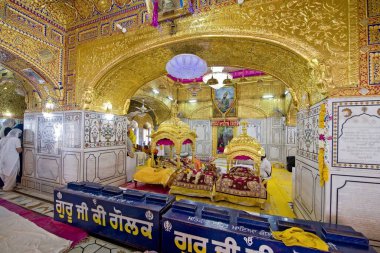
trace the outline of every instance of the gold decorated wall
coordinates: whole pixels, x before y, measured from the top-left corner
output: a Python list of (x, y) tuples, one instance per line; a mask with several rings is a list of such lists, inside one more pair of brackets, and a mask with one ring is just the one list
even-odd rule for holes
[[(146, 10), (145, 5), (145, 1), (141, 0), (133, 1), (126, 4), (126, 1), (119, 1), (120, 3), (124, 2), (121, 7), (116, 5), (107, 11), (101, 12), (104, 14), (100, 16), (91, 16), (91, 18), (89, 13), (84, 16), (90, 16), (87, 18), (82, 18), (67, 30), (66, 49), (66, 53), (67, 61), (65, 67), (65, 82), (66, 86), (65, 95), (65, 102), (69, 108), (74, 108), (81, 105), (82, 95), (75, 95), (78, 94), (82, 94), (83, 90), (80, 92), (76, 92), (78, 82), (77, 79), (77, 62), (79, 61), (77, 47), (83, 44), (91, 44), (94, 40), (115, 35), (122, 35), (121, 29), (116, 28), (118, 24), (126, 28), (129, 32), (134, 33), (138, 27), (142, 25), (145, 20), (145, 16)], [(78, 9), (88, 10), (89, 6), (86, 5), (87, 2), (93, 3), (89, 1), (76, 1), (82, 6)], [(91, 109), (96, 110), (100, 110), (99, 103), (98, 106), (92, 106)], [(91, 63), (84, 63), (88, 66)], [(108, 3), (110, 1), (103, 1)]]
[[(57, 27), (49, 23), (32, 13), (28, 12), (20, 6), (12, 1), (3, 1), (0, 1), (0, 63), (14, 72), (27, 81), (27, 82), (38, 95), (39, 98), (51, 97), (57, 100), (61, 98), (60, 90), (63, 84), (64, 43), (64, 32)], [(35, 73), (45, 80), (44, 84), (38, 83), (25, 72), (25, 69)]]
[[(358, 82), (357, 17), (357, 1), (342, 2), (330, 1), (292, 1), (288, 0), (257, 4), (253, 1), (246, 2), (242, 6), (232, 5), (176, 20), (176, 34), (171, 35), (170, 25), (163, 24), (160, 30), (145, 25), (135, 32), (102, 38), (80, 45), (77, 52), (78, 61), (76, 70), (77, 94), (82, 94), (87, 86), (95, 87), (95, 96), (99, 103), (112, 98), (117, 112), (121, 113), (126, 98), (131, 97), (141, 85), (164, 74), (165, 64), (174, 55), (185, 52), (198, 54), (211, 65), (241, 66), (261, 70), (281, 80), (292, 88), (301, 105), (318, 102), (328, 91), (338, 88), (356, 86)], [(311, 94), (311, 101), (306, 101), (310, 96), (303, 96), (304, 91)], [(299, 17), (303, 17), (304, 22), (299, 22)]]
[[(294, 97), (297, 108), (283, 107), (288, 113), (321, 100), (324, 96), (367, 96), (380, 94), (380, 78), (377, 70), (380, 65), (380, 20), (378, 0), (318, 1), (309, 0), (303, 1), (284, 0), (246, 1), (240, 7), (233, 1), (226, 0), (222, 6), (205, 6), (203, 1), (195, 1), (196, 14), (174, 20), (175, 30), (174, 34), (170, 24), (162, 23), (160, 29), (152, 28), (146, 21), (146, 9), (144, 0), (127, 2), (120, 0), (111, 6), (111, 0), (99, 2), (74, 0), (62, 5), (61, 1), (0, 0), (0, 51), (15, 57), (13, 62), (0, 61), (23, 77), (22, 68), (30, 67), (47, 80), (48, 85), (31, 84), (40, 98), (53, 97), (66, 109), (73, 109), (80, 106), (84, 92), (88, 87), (94, 87), (92, 108), (99, 110), (103, 101), (112, 101), (116, 113), (124, 113), (126, 101), (144, 84), (165, 74), (165, 63), (173, 56), (179, 53), (195, 53), (207, 60), (210, 65), (225, 65), (262, 70), (284, 82)], [(211, 112), (205, 103), (203, 107), (189, 108), (203, 118)], [(128, 29), (125, 35), (116, 27), (117, 23)]]
[(345, 95), (354, 93), (357, 95), (380, 95), (380, 73), (378, 69), (380, 68), (380, 5), (378, 0), (360, 0), (359, 15), (359, 21), (360, 19), (359, 28), (360, 26), (359, 34), (360, 62), (360, 85), (367, 90), (357, 91), (346, 91)]
[[(277, 116), (280, 114), (286, 115), (286, 102), (284, 93), (285, 91), (285, 84), (280, 81), (273, 78), (266, 78), (260, 82), (254, 81), (236, 85), (237, 97), (237, 117), (242, 118), (263, 118)], [(195, 98), (186, 88), (186, 85), (179, 90), (179, 110), (184, 118), (199, 119), (210, 119), (214, 117), (212, 109), (213, 103), (211, 99), (212, 95), (212, 89), (203, 85), (201, 90)], [(271, 94), (275, 97), (272, 99), (263, 99), (262, 96), (267, 94)], [(189, 103), (189, 99), (196, 99), (197, 103)], [(290, 99), (288, 103), (292, 103)]]
[(21, 118), (23, 117), (24, 112), (26, 109), (26, 102), (28, 102), (28, 99), (23, 96), (16, 94), (15, 89), (15, 85), (12, 83), (8, 83), (0, 86), (0, 115), (4, 116), (4, 114), (8, 113), (12, 113), (12, 117)]

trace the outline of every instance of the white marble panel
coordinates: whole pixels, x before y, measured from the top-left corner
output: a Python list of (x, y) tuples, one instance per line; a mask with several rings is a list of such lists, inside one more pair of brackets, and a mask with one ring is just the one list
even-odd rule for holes
[(117, 160), (117, 156), (115, 151), (111, 151), (109, 152), (103, 152), (99, 155), (98, 159), (99, 161), (98, 174), (100, 179), (103, 180), (111, 177), (116, 175)]
[(272, 144), (280, 144), (282, 143), (282, 139), (281, 136), (282, 138), (281, 130), (283, 129), (279, 128), (274, 128), (272, 132)]
[(314, 197), (314, 207), (315, 213), (314, 211), (315, 220), (319, 221), (323, 221), (323, 210), (324, 206), (323, 189), (320, 184), (320, 178), (318, 174), (315, 178), (314, 183), (315, 192)]
[(24, 122), (23, 141), (24, 145), (30, 145), (34, 146), (35, 142), (36, 130), (36, 116), (34, 115), (29, 114), (25, 114), (24, 118)]
[(97, 160), (94, 154), (86, 154), (85, 157), (85, 164), (86, 168), (85, 169), (86, 173), (85, 177), (87, 181), (93, 182), (94, 181), (96, 177), (97, 161)]
[(301, 188), (300, 193), (301, 201), (304, 206), (309, 213), (310, 214), (312, 214), (313, 210), (314, 189), (314, 180), (312, 171), (304, 167), (302, 167), (301, 172)]
[(288, 126), (286, 128), (286, 144), (295, 144), (296, 142), (296, 132), (297, 128), (296, 127), (292, 127)]
[(334, 179), (333, 194), (336, 195), (336, 208), (335, 206), (336, 213), (331, 216), (336, 218), (332, 221), (341, 224), (349, 225), (361, 232), (371, 240), (380, 240), (380, 217), (379, 213), (380, 201), (380, 178), (375, 179), (360, 177), (340, 177), (337, 180), (335, 176)]
[(287, 146), (286, 149), (286, 156), (296, 156), (297, 150), (295, 146), (293, 147), (292, 145), (291, 147)]
[(35, 162), (34, 149), (29, 148), (25, 148), (23, 152), (23, 176), (33, 177), (34, 175), (35, 166)]
[(316, 168), (317, 164), (305, 158), (296, 155), (296, 164), (295, 175), (293, 183), (294, 194), (295, 196), (293, 201), (294, 203), (294, 207), (297, 217), (310, 220), (323, 221), (325, 220), (324, 213), (325, 202), (324, 189), (320, 187), (319, 183), (318, 168)]
[(115, 116), (111, 119), (108, 119), (104, 113), (90, 112), (84, 112), (84, 140), (85, 142), (84, 147), (87, 148), (110, 147), (115, 146), (122, 146), (126, 144), (126, 138), (128, 119), (124, 116)]
[(64, 124), (63, 126), (64, 130), (64, 134), (63, 139), (65, 149), (66, 148), (81, 148), (81, 143), (82, 121), (82, 113), (80, 112), (66, 112), (64, 115)]
[(274, 146), (270, 147), (269, 154), (269, 159), (272, 160), (276, 160), (276, 161), (280, 160), (281, 157), (280, 156), (281, 148), (279, 147), (272, 147)]
[(47, 157), (37, 156), (37, 177), (43, 179), (51, 180), (52, 181), (59, 182), (60, 166), (60, 158), (51, 157)]
[(191, 129), (196, 132), (197, 136), (196, 141), (196, 149), (195, 151), (196, 155), (203, 156), (207, 156), (211, 155), (212, 137), (212, 133), (211, 124), (209, 120), (191, 120), (189, 121)]
[(40, 153), (45, 154), (60, 155), (61, 153), (62, 144), (63, 124), (63, 116), (60, 114), (53, 114), (47, 117), (43, 116), (38, 116), (37, 146), (37, 152)]
[(122, 150), (121, 149), (118, 153), (117, 166), (117, 170), (119, 174), (125, 174), (125, 159), (126, 155), (124, 151)]
[(75, 181), (79, 181), (78, 175), (79, 175), (81, 169), (80, 164), (80, 153), (75, 153), (69, 152), (71, 153), (64, 153), (63, 156), (63, 183), (66, 184), (69, 182)]

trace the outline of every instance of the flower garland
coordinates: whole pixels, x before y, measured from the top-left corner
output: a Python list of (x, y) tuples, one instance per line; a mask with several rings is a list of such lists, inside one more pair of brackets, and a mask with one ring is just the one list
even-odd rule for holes
[(331, 138), (327, 136), (328, 132), (328, 128), (325, 126), (329, 126), (326, 123), (329, 119), (328, 113), (326, 111), (326, 105), (327, 104), (323, 103), (320, 108), (318, 125), (319, 129), (319, 146), (318, 159), (318, 163), (320, 178), (320, 185), (322, 186), (328, 181), (329, 171), (326, 161), (327, 157), (324, 155), (329, 153), (327, 151), (328, 147), (326, 140)]
[(128, 132), (128, 136), (130, 139), (133, 145), (137, 144), (136, 143), (136, 135), (135, 137), (134, 131), (130, 130)]

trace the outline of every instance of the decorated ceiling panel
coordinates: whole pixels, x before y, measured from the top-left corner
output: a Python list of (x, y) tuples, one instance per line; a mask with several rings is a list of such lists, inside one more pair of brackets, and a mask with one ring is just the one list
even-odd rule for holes
[(16, 55), (37, 68), (40, 72), (48, 78), (48, 82), (57, 87), (60, 87), (62, 83), (63, 73), (63, 48), (43, 40), (16, 27), (10, 25), (2, 20), (0, 20), (0, 47), (8, 51), (12, 54)]
[[(165, 64), (170, 58), (179, 53), (196, 53), (210, 64), (236, 66), (257, 69), (275, 76), (293, 88), (302, 103), (302, 98), (309, 99), (302, 92), (312, 93), (312, 100), (304, 103), (314, 103), (324, 96), (313, 96), (319, 93), (325, 94), (329, 90), (353, 85), (358, 81), (357, 62), (357, 28), (352, 20), (356, 21), (357, 9), (355, 0), (349, 3), (325, 1), (316, 2), (312, 0), (302, 1), (287, 1), (261, 2), (248, 1), (242, 6), (232, 5), (176, 20), (176, 33), (173, 34), (170, 24), (163, 24), (159, 30), (146, 26), (137, 31), (100, 39), (78, 46), (76, 82), (79, 86), (85, 84), (95, 87), (95, 92), (99, 99), (113, 99), (117, 103), (123, 103), (126, 97), (132, 96), (137, 89), (147, 82), (165, 74)], [(76, 94), (81, 94), (85, 87), (77, 87)], [(301, 16), (305, 22), (299, 22)], [(110, 90), (118, 90), (115, 94)]]
[(94, 19), (99, 19), (107, 16), (116, 14), (126, 10), (126, 9), (138, 6), (145, 5), (145, 1), (139, 0), (62, 0), (58, 1), (54, 0), (12, 0), (10, 1), (24, 8), (33, 12), (47, 20), (58, 25), (65, 29), (87, 22)]

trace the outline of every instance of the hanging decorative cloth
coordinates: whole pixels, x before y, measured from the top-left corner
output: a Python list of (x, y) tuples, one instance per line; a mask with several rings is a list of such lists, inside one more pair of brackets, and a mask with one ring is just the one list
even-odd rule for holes
[(154, 0), (153, 12), (152, 16), (152, 20), (151, 25), (155, 27), (157, 27), (159, 25), (158, 20), (158, 0)]
[(193, 3), (192, 5), (192, 0), (188, 0), (189, 6), (189, 7), (188, 9), (189, 13), (193, 14), (194, 12)]
[(315, 234), (308, 232), (306, 232), (302, 229), (297, 227), (293, 227), (282, 231), (272, 231), (272, 235), (274, 239), (282, 241), (286, 246), (299, 246), (308, 248), (312, 248), (328, 252), (329, 248), (327, 244)]
[(326, 106), (323, 102), (320, 109), (318, 125), (319, 129), (319, 143), (318, 162), (320, 178), (320, 185), (323, 186), (328, 180), (328, 176), (329, 172), (328, 167), (325, 161), (325, 157), (326, 139), (326, 134), (325, 136), (326, 130), (325, 120), (326, 116)]

